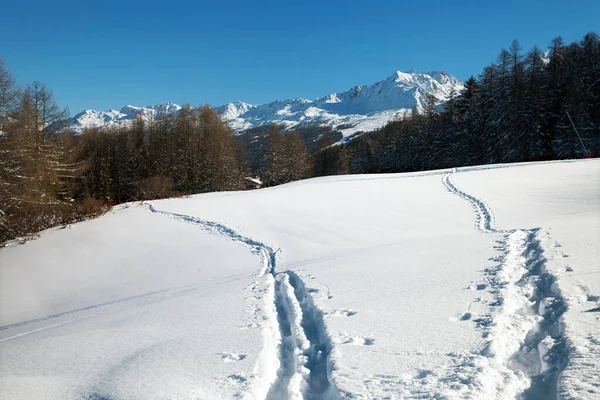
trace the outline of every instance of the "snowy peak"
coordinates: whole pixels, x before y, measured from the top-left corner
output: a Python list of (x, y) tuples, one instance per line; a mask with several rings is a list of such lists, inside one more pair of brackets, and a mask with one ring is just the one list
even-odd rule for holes
[(170, 103), (152, 105), (145, 107), (139, 107), (131, 105), (127, 105), (120, 110), (120, 113), (132, 118), (135, 118), (138, 114), (145, 118), (154, 117), (158, 117), (167, 114), (171, 112), (178, 112), (181, 108), (180, 106), (169, 102)]
[(220, 114), (227, 120), (238, 118), (240, 115), (244, 114), (253, 108), (258, 106), (251, 104), (239, 101), (238, 102), (234, 102), (215, 108), (215, 111)]
[(341, 101), (336, 93), (331, 93), (333, 94), (330, 94), (321, 98), (317, 99), (316, 102), (324, 103), (337, 103), (341, 102)]
[(413, 70), (408, 73), (397, 71), (388, 78), (385, 82), (400, 87), (414, 87), (429, 92), (439, 99), (445, 99), (449, 96), (452, 89), (456, 92), (463, 88), (463, 84), (458, 79), (443, 71), (439, 71), (421, 72)]
[(416, 71), (405, 73), (401, 71), (395, 71), (391, 76), (386, 79), (386, 82), (399, 82), (401, 81), (408, 82), (412, 81), (414, 77), (418, 72)]

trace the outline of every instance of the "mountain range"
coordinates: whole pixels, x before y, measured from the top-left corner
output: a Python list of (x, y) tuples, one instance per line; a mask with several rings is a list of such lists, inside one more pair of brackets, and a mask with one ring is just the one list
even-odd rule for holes
[[(402, 117), (413, 108), (424, 109), (426, 94), (432, 94), (440, 105), (453, 95), (457, 94), (464, 88), (463, 83), (453, 76), (443, 71), (420, 72), (413, 70), (406, 73), (397, 71), (386, 79), (369, 85), (357, 86), (340, 93), (333, 93), (314, 100), (303, 98), (280, 100), (258, 105), (241, 102), (233, 102), (214, 108), (230, 125), (235, 133), (243, 133), (249, 129), (275, 123), (287, 129), (305, 126), (326, 126), (341, 132), (344, 137), (362, 131), (368, 131), (379, 128), (391, 120)], [(128, 105), (118, 110), (99, 111), (87, 109), (65, 122), (74, 132), (82, 132), (85, 128), (98, 127), (113, 124), (124, 124), (133, 119), (139, 114), (146, 120), (155, 119), (172, 112), (176, 113), (182, 108), (174, 102), (143, 107)]]

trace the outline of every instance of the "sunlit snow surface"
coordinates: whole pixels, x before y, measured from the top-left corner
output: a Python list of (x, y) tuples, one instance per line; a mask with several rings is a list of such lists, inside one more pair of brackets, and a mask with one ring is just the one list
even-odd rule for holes
[(467, 398), (477, 399), (534, 398), (599, 398), (600, 328), (600, 161), (584, 161), (490, 166), (410, 174), (345, 176), (313, 179), (258, 191), (207, 194), (125, 207), (95, 220), (42, 232), (39, 238), (23, 244), (12, 242), (0, 251), (0, 392), (3, 398), (149, 399), (300, 398), (310, 399)]

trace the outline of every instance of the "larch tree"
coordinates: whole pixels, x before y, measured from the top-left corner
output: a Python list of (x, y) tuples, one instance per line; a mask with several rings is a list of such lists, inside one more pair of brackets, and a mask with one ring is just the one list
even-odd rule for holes
[(16, 105), (19, 91), (14, 78), (6, 66), (2, 57), (0, 57), (0, 133), (3, 132), (3, 126), (5, 126), (8, 121), (9, 115), (14, 109)]
[[(54, 112), (59, 109), (50, 92), (42, 85), (33, 84), (20, 92), (14, 104), (7, 105), (11, 110), (4, 123), (2, 136), (0, 140), (0, 180), (2, 184), (0, 190), (0, 209), (4, 219), (4, 228), (10, 232), (9, 236), (14, 236), (42, 229), (58, 223), (71, 208), (71, 203), (64, 198), (65, 191), (64, 182), (59, 175), (64, 172), (63, 153), (56, 134), (51, 141), (45, 136), (47, 126), (66, 114)], [(15, 90), (8, 84), (3, 92), (8, 93)], [(10, 78), (5, 80), (10, 83)]]

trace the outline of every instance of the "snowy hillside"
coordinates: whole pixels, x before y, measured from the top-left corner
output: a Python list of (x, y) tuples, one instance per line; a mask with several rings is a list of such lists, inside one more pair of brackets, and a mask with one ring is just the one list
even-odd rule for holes
[(97, 219), (42, 232), (38, 239), (23, 244), (9, 243), (0, 253), (0, 394), (11, 399), (336, 399), (600, 399), (600, 319), (600, 280), (597, 261), (600, 257), (600, 161), (599, 160), (485, 166), (407, 174), (339, 176), (306, 180), (263, 190), (208, 194), (129, 205)]
[[(242, 102), (234, 102), (215, 108), (227, 120), (237, 133), (251, 128), (274, 123), (280, 124), (288, 128), (304, 124), (318, 124), (340, 129), (346, 135), (359, 131), (366, 131), (379, 128), (392, 119), (400, 117), (414, 107), (422, 109), (425, 104), (425, 95), (430, 92), (440, 103), (446, 100), (453, 94), (458, 94), (463, 87), (462, 83), (452, 76), (444, 72), (428, 72), (424, 73), (413, 71), (406, 73), (397, 71), (385, 80), (370, 85), (358, 86), (341, 93), (333, 93), (313, 101), (302, 98), (278, 101), (260, 105), (254, 105)], [(156, 118), (170, 111), (176, 112), (180, 107), (171, 103), (145, 107), (126, 106), (119, 111), (111, 110), (102, 112), (91, 110), (87, 110), (73, 117), (68, 124), (78, 133), (87, 127), (97, 127), (106, 124), (120, 123), (133, 119), (138, 112), (145, 118)]]

